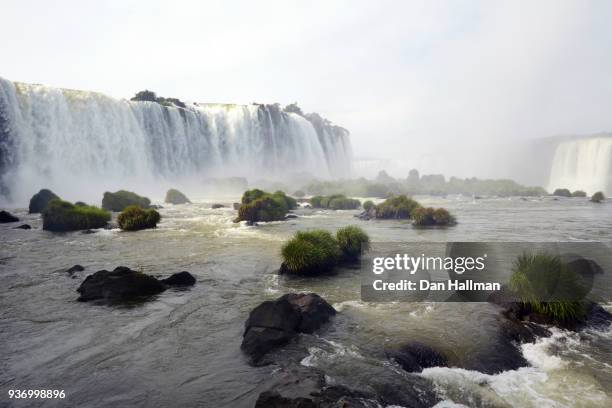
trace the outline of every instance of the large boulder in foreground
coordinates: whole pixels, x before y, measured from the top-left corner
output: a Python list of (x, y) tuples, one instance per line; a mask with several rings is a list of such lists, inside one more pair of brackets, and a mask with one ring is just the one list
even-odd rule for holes
[(1, 212), (0, 210), (0, 223), (10, 223), (19, 221), (19, 218), (18, 218), (14, 216), (10, 213), (6, 211), (2, 210)]
[(164, 202), (166, 203), (175, 204), (185, 204), (190, 203), (190, 200), (186, 197), (187, 196), (178, 190), (174, 189), (169, 189), (166, 194)]
[(299, 333), (312, 333), (318, 329), (336, 313), (335, 309), (321, 297), (314, 293), (306, 294), (289, 293), (273, 301), (265, 301), (252, 310), (245, 324), (245, 330), (241, 347), (244, 353), (249, 356), (253, 364), (257, 364), (265, 354), (275, 348), (286, 344)]
[(102, 208), (109, 211), (120, 212), (130, 206), (137, 206), (143, 208), (149, 208), (151, 204), (150, 199), (146, 197), (143, 197), (133, 192), (124, 190), (120, 190), (114, 193), (110, 192), (104, 192), (102, 203)]
[(449, 365), (447, 359), (444, 355), (430, 347), (422, 343), (416, 341), (412, 341), (399, 347), (389, 348), (385, 350), (385, 353), (389, 359), (393, 360), (401, 366), (405, 371), (412, 372), (421, 372), (424, 368), (435, 367), (445, 367)]
[[(124, 266), (119, 266), (112, 271), (102, 270), (88, 276), (79, 287), (76, 291), (80, 294), (79, 301), (103, 300), (108, 301), (122, 301), (138, 299), (154, 295), (163, 292), (170, 286), (177, 285), (176, 281), (184, 282), (187, 278), (191, 277), (194, 284), (196, 279), (187, 272), (172, 275), (169, 279), (159, 280), (149, 275), (136, 271)], [(180, 279), (175, 277), (180, 274)]]
[(29, 204), (29, 213), (41, 213), (47, 206), (51, 200), (55, 199), (59, 199), (59, 196), (58, 196), (50, 190), (46, 189), (42, 189), (32, 197)]

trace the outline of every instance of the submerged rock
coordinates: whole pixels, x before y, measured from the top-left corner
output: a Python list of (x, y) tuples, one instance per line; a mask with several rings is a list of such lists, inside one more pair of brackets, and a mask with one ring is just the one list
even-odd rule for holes
[(385, 350), (385, 353), (388, 358), (396, 362), (405, 370), (409, 372), (421, 372), (424, 368), (435, 367), (445, 367), (449, 365), (446, 357), (432, 348), (422, 343), (414, 341), (397, 348), (393, 348)]
[(28, 224), (23, 224), (14, 228), (14, 229), (18, 229), (29, 230), (33, 228)]
[(0, 210), (0, 223), (7, 223), (18, 222), (19, 220), (20, 219), (14, 216), (10, 213), (6, 211), (2, 210), (1, 212)]
[(42, 189), (32, 197), (29, 204), (29, 213), (39, 213), (43, 212), (51, 200), (55, 199), (59, 199), (59, 196), (58, 196), (50, 190), (46, 189)]
[(290, 214), (292, 213), (285, 215), (285, 219), (294, 219), (298, 218), (298, 215), (294, 214)]
[(312, 333), (318, 329), (336, 313), (335, 309), (321, 297), (314, 293), (306, 294), (289, 293), (273, 301), (265, 301), (251, 311), (246, 323), (241, 348), (250, 358), (253, 364), (257, 364), (265, 354), (275, 348), (286, 344), (299, 333)]
[[(196, 280), (190, 273), (185, 271), (173, 274), (168, 278), (160, 280), (152, 276), (131, 269), (120, 265), (111, 272), (104, 270), (98, 271), (87, 277), (76, 291), (80, 294), (79, 301), (101, 300), (112, 301), (125, 301), (154, 295), (163, 292), (170, 286), (191, 286), (195, 284)], [(80, 265), (75, 265), (66, 272), (72, 273), (85, 269)]]
[(225, 208), (225, 205), (217, 203), (214, 204), (213, 203), (211, 207), (212, 209)]
[(76, 272), (80, 272), (85, 270), (86, 269), (82, 266), (78, 264), (67, 269), (66, 272), (71, 275), (72, 275)]
[(121, 266), (116, 268), (111, 272), (104, 270), (99, 271), (87, 277), (76, 291), (80, 294), (79, 301), (102, 300), (128, 300), (136, 298), (154, 295), (162, 292), (167, 288), (164, 284), (155, 278), (140, 272), (129, 269), (128, 267)]
[(193, 286), (196, 282), (196, 278), (187, 271), (183, 271), (174, 274), (167, 278), (160, 281), (169, 286)]

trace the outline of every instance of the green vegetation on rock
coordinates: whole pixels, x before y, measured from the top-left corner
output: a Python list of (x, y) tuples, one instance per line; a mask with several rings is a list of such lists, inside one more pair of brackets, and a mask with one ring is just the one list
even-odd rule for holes
[(572, 197), (585, 197), (587, 196), (586, 192), (579, 190), (577, 190), (572, 193)]
[(363, 203), (363, 209), (367, 212), (375, 208), (375, 205), (373, 201), (369, 200), (368, 200)]
[(337, 231), (335, 239), (327, 230), (298, 231), (282, 248), (283, 263), (281, 267), (281, 273), (304, 275), (315, 275), (329, 272), (344, 261), (354, 261), (359, 259), (361, 252), (369, 249), (370, 241), (368, 235), (360, 228), (353, 226), (347, 226)]
[(243, 195), (241, 204), (238, 210), (238, 216), (235, 222), (244, 221), (253, 223), (258, 222), (275, 221), (284, 220), (288, 212), (293, 209), (297, 208), (297, 201), (293, 198), (286, 195), (281, 190), (274, 193), (269, 193), (259, 189), (247, 190)]
[(190, 203), (190, 201), (183, 193), (178, 190), (174, 189), (169, 189), (166, 194), (164, 202), (166, 203), (175, 204), (183, 204)]
[(376, 206), (376, 218), (387, 219), (406, 219), (410, 218), (412, 211), (422, 206), (416, 201), (404, 195), (400, 195), (391, 197)]
[(85, 205), (75, 205), (69, 202), (63, 201), (60, 199), (52, 199), (42, 212), (43, 226), (43, 230), (58, 231), (66, 231), (83, 230), (104, 227), (111, 218), (109, 213), (97, 207)]
[(416, 207), (411, 213), (411, 217), (413, 221), (413, 225), (418, 226), (444, 226), (451, 225), (455, 224), (455, 219), (447, 210), (443, 208), (439, 208), (435, 209), (431, 207), (426, 208), (424, 207)]
[(592, 196), (590, 201), (596, 203), (600, 203), (605, 200), (605, 196), (604, 196), (603, 192), (599, 191), (600, 192), (597, 192)]
[(354, 209), (358, 208), (361, 204), (359, 200), (347, 197), (341, 194), (336, 194), (328, 196), (315, 196), (310, 199), (310, 202), (313, 208), (321, 208), (337, 210), (344, 209)]
[(42, 189), (37, 193), (30, 199), (29, 206), (29, 213), (42, 213), (52, 199), (59, 199), (59, 197), (49, 189)]
[(118, 224), (121, 229), (127, 231), (133, 231), (152, 228), (156, 228), (157, 224), (161, 218), (160, 214), (155, 209), (144, 209), (138, 206), (134, 205), (126, 208), (120, 213), (117, 219)]
[(568, 197), (572, 197), (572, 193), (568, 190), (570, 189), (562, 188), (558, 188), (553, 192), (553, 196)]
[(105, 191), (102, 202), (102, 208), (109, 211), (120, 212), (130, 206), (138, 206), (142, 208), (149, 208), (151, 203), (149, 198), (143, 197), (133, 192), (124, 190), (120, 190), (113, 193)]
[(519, 298), (524, 308), (530, 312), (534, 312), (555, 323), (572, 323), (584, 318), (587, 309), (582, 300), (586, 294), (586, 290), (581, 286), (579, 276), (572, 270), (557, 256), (544, 253), (537, 254), (524, 254), (518, 257), (515, 263), (509, 283), (509, 287)]
[(361, 253), (367, 251), (370, 247), (370, 240), (368, 235), (359, 227), (350, 225), (339, 229), (336, 233), (336, 239), (345, 259), (350, 261), (359, 260)]

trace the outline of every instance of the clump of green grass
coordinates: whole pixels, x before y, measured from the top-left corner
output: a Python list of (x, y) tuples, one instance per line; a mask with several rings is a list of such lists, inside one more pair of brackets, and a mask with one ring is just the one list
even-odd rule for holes
[(584, 318), (586, 314), (586, 307), (582, 300), (587, 293), (580, 283), (578, 276), (557, 256), (546, 253), (524, 254), (518, 257), (515, 263), (508, 287), (515, 293), (526, 308), (535, 312), (556, 323), (572, 323)]
[(413, 225), (418, 226), (444, 226), (451, 225), (456, 223), (455, 219), (446, 209), (442, 208), (435, 209), (431, 207), (426, 208), (424, 207), (419, 207), (412, 210), (411, 217), (413, 221)]
[(346, 209), (354, 209), (358, 208), (361, 204), (359, 200), (347, 197), (341, 194), (336, 194), (328, 196), (315, 196), (310, 199), (310, 202), (313, 208), (320, 208), (337, 210)]
[(298, 232), (282, 247), (282, 255), (286, 271), (293, 274), (300, 274), (311, 275), (323, 273), (330, 271), (336, 265), (339, 260), (341, 255), (341, 251), (338, 244), (331, 234), (324, 230), (312, 230), (314, 231)]
[(120, 213), (117, 219), (118, 224), (121, 229), (127, 231), (133, 231), (152, 228), (156, 228), (157, 224), (161, 218), (160, 214), (155, 209), (144, 209), (138, 206), (129, 206)]
[(370, 247), (370, 240), (368, 235), (360, 228), (356, 226), (348, 226), (338, 230), (336, 233), (336, 239), (345, 259), (351, 261), (358, 260), (361, 255), (361, 253), (367, 251)]
[(413, 210), (422, 206), (418, 202), (404, 195), (397, 196), (392, 196), (376, 206), (376, 218), (387, 219), (409, 219)]
[(269, 193), (259, 189), (253, 189), (245, 192), (242, 197), (241, 204), (238, 210), (238, 216), (235, 222), (244, 221), (254, 222), (265, 221), (277, 221), (285, 219), (287, 212), (293, 209), (297, 208), (297, 202), (294, 198), (287, 196), (283, 191), (277, 191), (273, 193)]
[(108, 212), (96, 207), (83, 204), (75, 205), (69, 202), (57, 198), (50, 201), (42, 212), (43, 224), (43, 229), (53, 231), (70, 231), (81, 230), (104, 227), (111, 218)]

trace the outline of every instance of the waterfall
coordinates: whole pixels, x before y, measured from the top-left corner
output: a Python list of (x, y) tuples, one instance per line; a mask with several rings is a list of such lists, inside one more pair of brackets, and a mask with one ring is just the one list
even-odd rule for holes
[(293, 176), (328, 178), (345, 177), (351, 174), (351, 148), (347, 131), (320, 118), (285, 112), (277, 105), (189, 104), (184, 108), (173, 105), (167, 106), (154, 102), (119, 100), (94, 92), (60, 89), (8, 81), (0, 78), (0, 201), (22, 203), (40, 188), (47, 187), (68, 198), (61, 190), (69, 187), (74, 197), (81, 191), (101, 194), (104, 189), (156, 186), (163, 182), (171, 184), (183, 180), (201, 181), (216, 177), (246, 177), (251, 180), (261, 179), (287, 181)]
[(607, 196), (612, 195), (612, 136), (598, 136), (565, 141), (560, 143), (555, 150), (548, 189), (552, 191), (557, 188), (567, 188), (572, 191), (581, 190), (591, 194), (602, 190)]

